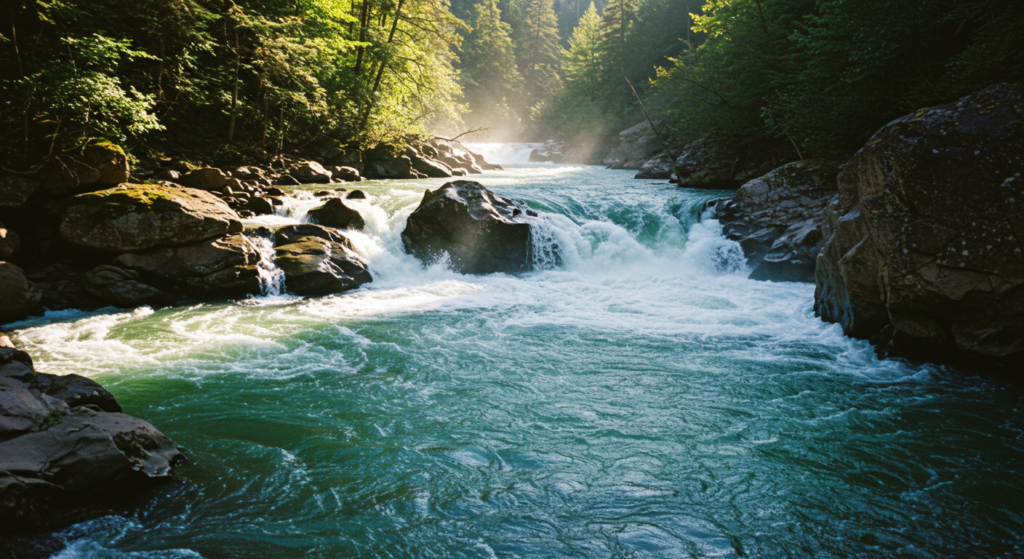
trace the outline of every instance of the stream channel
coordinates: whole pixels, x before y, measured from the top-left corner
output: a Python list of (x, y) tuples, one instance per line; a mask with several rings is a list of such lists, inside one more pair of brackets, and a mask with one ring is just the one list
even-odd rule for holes
[[(507, 168), (471, 177), (497, 193), (524, 201), (540, 213), (534, 244), (538, 270), (521, 276), (462, 276), (437, 265), (425, 269), (402, 249), (401, 232), (425, 189), (440, 186), (444, 179), (362, 182), (367, 199), (352, 201), (368, 223), (353, 239), (376, 279), (354, 293), (306, 299), (281, 294), (278, 270), (265, 268), (266, 295), (236, 302), (170, 308), (53, 313), (15, 325), (14, 339), (46, 373), (81, 373), (102, 382), (131, 414), (148, 420), (177, 442), (190, 457), (176, 481), (157, 489), (141, 506), (74, 526), (61, 533), (69, 545), (57, 558), (333, 558), (1019, 557), (1024, 556), (1024, 393), (1018, 387), (940, 367), (879, 360), (867, 342), (854, 340), (812, 315), (814, 285), (749, 281), (741, 249), (723, 237), (716, 220), (699, 220), (700, 205), (723, 192), (688, 190), (599, 167), (524, 163), (529, 146), (476, 146)], [(252, 225), (300, 222), (315, 203), (312, 184), (277, 215), (247, 220)]]

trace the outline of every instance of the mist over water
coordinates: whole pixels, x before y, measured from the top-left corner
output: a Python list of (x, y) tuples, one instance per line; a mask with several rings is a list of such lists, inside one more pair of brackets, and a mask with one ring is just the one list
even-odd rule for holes
[[(88, 313), (64, 312), (21, 323), (14, 337), (45, 372), (85, 374), (101, 381), (131, 414), (146, 418), (180, 444), (191, 457), (177, 482), (161, 488), (141, 508), (74, 526), (64, 534), (70, 545), (59, 557), (474, 557), (1016, 557), (1021, 556), (1024, 448), (1019, 391), (936, 367), (877, 360), (871, 348), (812, 316), (813, 285), (750, 282), (739, 246), (722, 238), (717, 221), (698, 219), (702, 202), (722, 194), (633, 179), (632, 172), (524, 162), (530, 146), (474, 146), (507, 168), (471, 178), (500, 194), (525, 201), (539, 213), (534, 240), (539, 270), (522, 276), (461, 276), (438, 265), (426, 269), (402, 250), (400, 232), (425, 191), (444, 180), (360, 182), (369, 199), (351, 201), (368, 223), (352, 240), (376, 279), (355, 293), (307, 299), (278, 294), (232, 303)], [(299, 194), (280, 214), (249, 223), (298, 223), (316, 200)]]

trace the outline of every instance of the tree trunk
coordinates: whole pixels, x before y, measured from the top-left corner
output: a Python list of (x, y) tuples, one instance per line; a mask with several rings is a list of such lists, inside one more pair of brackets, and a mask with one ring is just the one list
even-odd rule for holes
[[(364, 130), (374, 105), (374, 95), (379, 89), (383, 74), (388, 61), (386, 56), (381, 62), (376, 74), (370, 100), (362, 117), (359, 129), (360, 133)], [(404, 0), (399, 0), (394, 19), (387, 42), (388, 46), (392, 44), (400, 19), (400, 15)]]
[(283, 149), (284, 138), (285, 132), (284, 126), (285, 106), (283, 101), (280, 108), (279, 127), (280, 134), (279, 136), (278, 148), (277, 150), (279, 156), (282, 153)]
[(260, 147), (264, 152), (266, 149), (266, 139), (268, 126), (269, 112), (269, 91), (265, 89), (264, 91), (263, 104), (263, 117), (261, 137)]
[(161, 102), (165, 100), (162, 88), (162, 77), (164, 73), (164, 65), (165, 47), (163, 38), (161, 37), (160, 59), (157, 80), (157, 101)]
[[(365, 42), (369, 11), (369, 0), (363, 0), (362, 8), (360, 36), (359, 39), (360, 42)], [(362, 68), (365, 49), (364, 46), (360, 45), (357, 50), (357, 60), (355, 66), (354, 72), (357, 76), (360, 75)]]
[(228, 134), (227, 139), (228, 143), (232, 143), (235, 127), (237, 112), (237, 106), (238, 88), (240, 64), (240, 53), (238, 49), (239, 45), (238, 32), (236, 28), (235, 33), (235, 47), (236, 61), (234, 73), (234, 79), (231, 104), (231, 112), (229, 122)]

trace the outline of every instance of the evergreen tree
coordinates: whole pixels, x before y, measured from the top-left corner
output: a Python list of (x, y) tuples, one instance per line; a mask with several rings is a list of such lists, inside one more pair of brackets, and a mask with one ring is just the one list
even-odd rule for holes
[(496, 134), (515, 134), (519, 130), (521, 118), (514, 107), (520, 105), (519, 97), (523, 80), (517, 69), (513, 45), (510, 38), (511, 27), (502, 20), (496, 0), (484, 0), (474, 7), (474, 16), (471, 23), (473, 29), (466, 41), (462, 83), (471, 113), (467, 120), (471, 126), (487, 125), (497, 127)]
[(553, 9), (552, 0), (530, 0), (528, 7), (526, 26), (523, 36), (523, 42), (519, 47), (519, 69), (524, 81), (524, 97), (531, 110), (545, 103), (557, 87), (560, 79), (562, 52), (557, 31), (557, 20)]

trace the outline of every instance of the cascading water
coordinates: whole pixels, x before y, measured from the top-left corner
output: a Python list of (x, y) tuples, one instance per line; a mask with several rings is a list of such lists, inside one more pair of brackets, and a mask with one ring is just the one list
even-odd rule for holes
[[(354, 202), (368, 223), (349, 237), (374, 274), (374, 283), (338, 296), (290, 299), (286, 305), (208, 304), (169, 309), (63, 314), (21, 323), (13, 336), (44, 371), (96, 376), (130, 413), (149, 420), (184, 447), (192, 460), (180, 470), (183, 481), (162, 488), (142, 507), (75, 526), (61, 535), (70, 545), (58, 558), (319, 557), (554, 557), (1019, 557), (1024, 540), (1019, 504), (1024, 496), (1024, 422), (1020, 392), (990, 381), (953, 374), (942, 368), (878, 360), (870, 346), (813, 317), (813, 285), (750, 281), (740, 247), (722, 237), (717, 221), (697, 219), (705, 201), (722, 195), (632, 179), (632, 172), (550, 164), (522, 166), (471, 177), (502, 195), (527, 202), (538, 214), (533, 242), (537, 271), (522, 275), (461, 276), (439, 264), (425, 269), (402, 249), (400, 233), (426, 188), (437, 188), (444, 179), (359, 183), (371, 198)], [(266, 217), (278, 225), (303, 220), (303, 210)], [(301, 192), (295, 204), (316, 203)]]
[(273, 238), (258, 236), (246, 236), (248, 240), (259, 256), (258, 271), (262, 295), (272, 297), (284, 295), (284, 286), (285, 274), (275, 263), (276, 256)]

